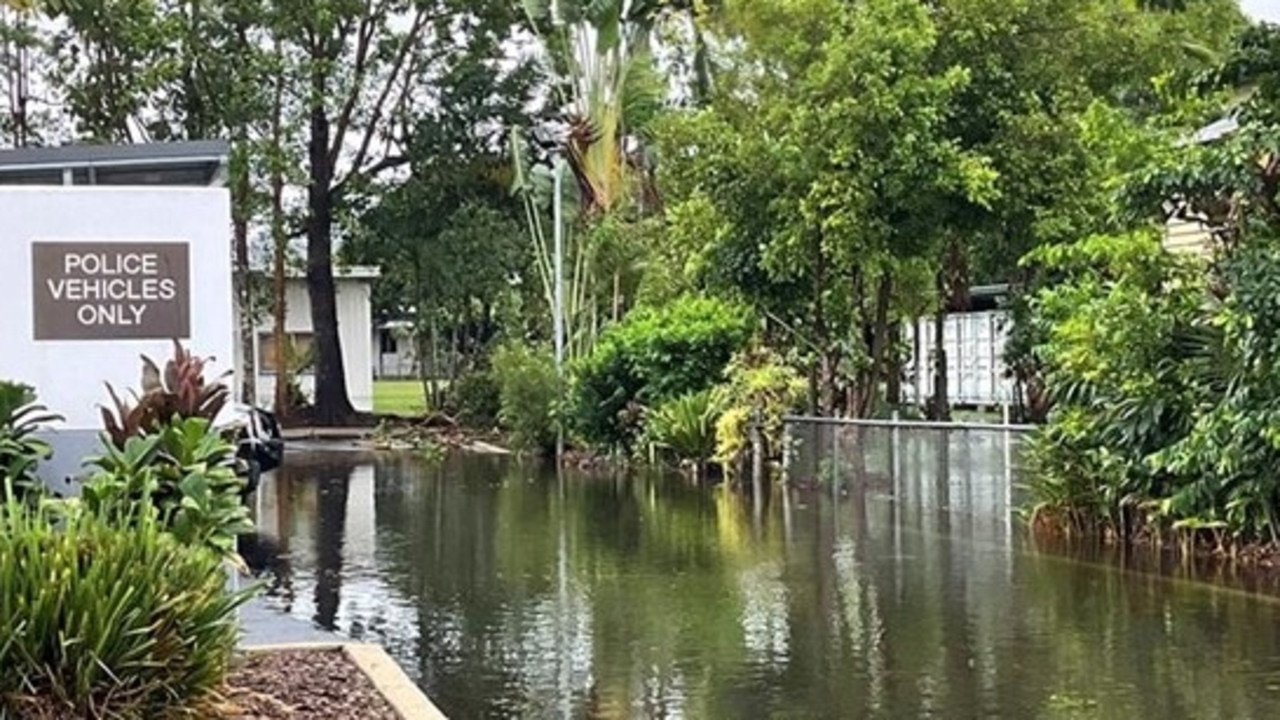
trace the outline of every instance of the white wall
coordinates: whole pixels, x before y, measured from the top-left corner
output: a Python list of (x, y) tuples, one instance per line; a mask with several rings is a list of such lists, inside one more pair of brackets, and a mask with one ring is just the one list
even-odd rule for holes
[(1162, 243), (1163, 247), (1170, 252), (1179, 253), (1187, 253), (1207, 257), (1211, 251), (1212, 237), (1203, 223), (1197, 220), (1173, 219), (1166, 223)]
[[(340, 278), (336, 279), (338, 325), (348, 391), (353, 406), (357, 411), (369, 412), (373, 411), (373, 380), (374, 356), (370, 280), (363, 278)], [(286, 331), (292, 333), (312, 333), (310, 301), (305, 282), (303, 278), (290, 278), (286, 285)], [(258, 406), (274, 407), (275, 377), (272, 373), (260, 373), (257, 384)], [(314, 397), (314, 376), (309, 373), (298, 378), (299, 386), (308, 397)], [(272, 320), (268, 319), (259, 326), (257, 337), (273, 330)]]
[(54, 456), (39, 469), (46, 481), (56, 486), (82, 474), (85, 457), (98, 452), (102, 424), (99, 407), (111, 404), (104, 384), (108, 383), (124, 395), (140, 389), (142, 354), (162, 363), (173, 353), (171, 340), (34, 340), (32, 242), (187, 242), (190, 248), (190, 338), (180, 338), (186, 347), (201, 356), (215, 358), (206, 376), (214, 379), (234, 367), (234, 332), (230, 242), (230, 201), (226, 188), (29, 187), (0, 187), (0, 267), (5, 275), (0, 290), (6, 312), (0, 313), (0, 335), (5, 346), (0, 355), (0, 379), (24, 382), (35, 387), (41, 403), (66, 419), (50, 427)]
[[(380, 330), (375, 328), (372, 333), (374, 342), (372, 346), (375, 378), (405, 379), (418, 379), (419, 372), (415, 339), (407, 330), (395, 329)], [(392, 333), (397, 339), (396, 353), (381, 353), (381, 334), (384, 332)]]
[(34, 341), (33, 332), (31, 245), (33, 241), (126, 242), (186, 241), (190, 244), (191, 337), (181, 339), (196, 355), (217, 357), (209, 378), (233, 368), (233, 299), (231, 276), (229, 193), (221, 188), (111, 188), (101, 187), (0, 187), (0, 264), (5, 276), (0, 288), (6, 311), (0, 314), (0, 335), (6, 347), (0, 355), (0, 379), (23, 381), (36, 387), (41, 402), (66, 417), (65, 429), (100, 429), (101, 423), (97, 405), (110, 402), (103, 383), (110, 383), (119, 391), (139, 389), (142, 353), (162, 363), (173, 352), (170, 340)]

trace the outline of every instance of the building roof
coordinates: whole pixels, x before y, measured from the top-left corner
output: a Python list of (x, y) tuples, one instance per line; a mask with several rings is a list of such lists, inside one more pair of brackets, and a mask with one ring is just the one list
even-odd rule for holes
[(194, 141), (117, 145), (77, 144), (49, 147), (0, 150), (0, 184), (151, 185), (221, 185), (230, 149), (229, 144), (221, 140)]
[[(371, 281), (381, 277), (381, 270), (378, 266), (355, 265), (346, 266), (340, 265), (333, 265), (333, 275), (336, 280), (362, 280)], [(287, 278), (305, 281), (305, 271), (298, 268), (290, 267), (287, 271)], [(263, 272), (270, 272), (270, 269)]]

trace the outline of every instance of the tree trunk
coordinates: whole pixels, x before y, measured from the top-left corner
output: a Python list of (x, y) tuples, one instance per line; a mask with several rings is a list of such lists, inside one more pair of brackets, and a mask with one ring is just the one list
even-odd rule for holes
[[(272, 139), (270, 164), (271, 192), (271, 231), (273, 247), (273, 334), (276, 353), (275, 384), (275, 412), (281, 418), (287, 418), (291, 412), (290, 369), (285, 359), (286, 335), (286, 268), (288, 239), (286, 235), (283, 201), (284, 183), (283, 159), (281, 155), (284, 74), (282, 71), (276, 79), (275, 95), (273, 100)], [(278, 41), (275, 52), (279, 53)]]
[(622, 304), (621, 289), (621, 280), (619, 272), (614, 272), (613, 277), (612, 302), (612, 319), (615, 324), (621, 319)]
[[(886, 402), (892, 406), (898, 406), (902, 404), (902, 375), (903, 371), (901, 357), (895, 353), (886, 356)], [(888, 329), (888, 346), (894, 348), (899, 346), (901, 335), (901, 321), (891, 323)]]
[(945, 276), (940, 272), (938, 278), (939, 302), (934, 321), (934, 390), (930, 415), (931, 419), (937, 421), (950, 421), (950, 412), (946, 351), (944, 346), (945, 330), (945, 322), (947, 313)]
[(821, 354), (819, 374), (819, 415), (826, 417), (833, 417), (835, 413), (837, 399), (836, 386), (836, 366), (838, 362), (838, 357), (834, 352), (824, 349)]
[(814, 265), (813, 296), (813, 312), (814, 338), (819, 350), (818, 391), (818, 413), (823, 416), (834, 416), (837, 400), (836, 381), (839, 354), (831, 339), (825, 311), (824, 296), (826, 277), (826, 264), (821, 245), (821, 238), (816, 238), (813, 244)]
[(307, 283), (310, 302), (315, 358), (315, 420), (320, 424), (337, 425), (346, 424), (355, 413), (349, 398), (341, 349), (336, 308), (336, 287), (333, 274), (332, 243), (333, 206), (332, 187), (334, 169), (329, 157), (330, 135), (330, 120), (323, 105), (327, 90), (327, 70), (317, 62), (312, 74), (309, 151), (310, 171), (308, 199), (309, 213), (307, 231)]
[(237, 131), (237, 146), (234, 151), (239, 155), (231, 165), (235, 176), (232, 183), (234, 265), (233, 282), (239, 309), (238, 315), (241, 352), (242, 381), (240, 391), (241, 402), (256, 406), (257, 398), (257, 367), (254, 343), (256, 320), (254, 314), (248, 250), (248, 227), (251, 210), (251, 188), (246, 144), (247, 138), (243, 131)]
[(441, 364), (439, 348), (440, 344), (440, 335), (438, 327), (438, 318), (433, 315), (431, 319), (430, 334), (431, 376), (431, 395), (434, 399), (434, 407), (441, 407), (444, 393), (441, 384)]
[(886, 352), (889, 342), (889, 307), (892, 301), (892, 291), (893, 285), (891, 271), (887, 269), (883, 271), (877, 287), (871, 332), (870, 361), (868, 370), (864, 373), (858, 389), (858, 405), (856, 409), (858, 417), (870, 417), (874, 411), (881, 384), (886, 374)]
[(425, 360), (430, 351), (430, 345), (432, 341), (431, 333), (422, 332), (419, 328), (415, 328), (414, 335), (415, 350), (418, 360), (418, 377), (423, 388), (424, 396), (429, 409), (439, 407), (436, 396), (436, 384), (432, 378), (431, 370)]

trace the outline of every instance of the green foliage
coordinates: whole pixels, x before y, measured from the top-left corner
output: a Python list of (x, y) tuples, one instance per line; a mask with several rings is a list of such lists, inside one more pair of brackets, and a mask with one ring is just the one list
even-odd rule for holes
[(35, 389), (28, 384), (9, 381), (0, 381), (0, 418), (8, 418), (14, 416), (20, 408), (36, 402)]
[(464, 375), (453, 383), (450, 388), (450, 399), (452, 407), (456, 409), (458, 419), (466, 426), (476, 428), (489, 427), (498, 419), (502, 406), (500, 387), (494, 378), (493, 370), (475, 370)]
[(646, 441), (670, 449), (680, 460), (693, 463), (695, 469), (699, 469), (714, 456), (716, 447), (716, 424), (720, 414), (720, 409), (714, 389), (706, 389), (701, 391), (688, 393), (665, 401), (646, 414), (644, 420), (644, 436)]
[(1126, 536), (1135, 532), (1176, 533), (1191, 542), (1204, 533), (1245, 542), (1280, 539), (1275, 510), (1280, 494), (1273, 470), (1280, 461), (1280, 387), (1272, 360), (1280, 349), (1280, 242), (1280, 217), (1275, 198), (1280, 166), (1274, 160), (1277, 96), (1273, 80), (1278, 31), (1263, 28), (1247, 32), (1207, 83), (1213, 93), (1242, 83), (1253, 86), (1239, 111), (1240, 128), (1224, 136), (1166, 152), (1147, 153), (1143, 167), (1123, 178), (1119, 218), (1134, 222), (1166, 218), (1165, 202), (1177, 200), (1206, 219), (1213, 236), (1211, 262), (1177, 259), (1159, 250), (1156, 238), (1144, 234), (1091, 238), (1072, 245), (1043, 249), (1030, 257), (1052, 281), (1036, 293), (1031, 304), (1031, 351), (1041, 363), (1054, 406), (1050, 424), (1033, 440), (1030, 455), (1033, 497), (1039, 502), (1037, 518), (1056, 528), (1098, 527)]
[(1161, 253), (1154, 238), (1126, 238), (1096, 238), (1041, 256), (1070, 271), (1070, 279), (1036, 296), (1036, 322), (1043, 324), (1045, 340), (1038, 348), (1055, 405), (1050, 424), (1033, 439), (1028, 455), (1030, 486), (1043, 520), (1078, 531), (1097, 527), (1116, 534), (1226, 529), (1238, 540), (1278, 539), (1280, 532), (1275, 514), (1280, 491), (1272, 470), (1280, 460), (1280, 388), (1271, 361), (1280, 347), (1280, 324), (1275, 321), (1280, 287), (1280, 253), (1272, 240), (1261, 236), (1231, 261), (1227, 269), (1228, 294), (1220, 302), (1207, 294), (1203, 266)]
[(821, 412), (834, 412), (839, 384), (857, 384), (860, 398), (879, 393), (887, 369), (882, 357), (889, 326), (916, 296), (905, 289), (920, 260), (933, 257), (952, 230), (952, 216), (977, 213), (997, 199), (999, 174), (985, 154), (961, 143), (949, 121), (973, 74), (961, 61), (941, 61), (939, 19), (916, 0), (871, 0), (857, 3), (805, 0), (781, 6), (744, 3), (729, 6), (730, 27), (744, 38), (741, 64), (761, 69), (725, 79), (733, 85), (709, 107), (660, 126), (666, 145), (664, 177), (679, 197), (668, 206), (672, 237), (690, 238), (695, 250), (683, 265), (699, 269), (704, 283), (750, 300), (820, 372)]
[(0, 668), (0, 715), (43, 718), (48, 711), (59, 717), (109, 718), (172, 717), (209, 699), (226, 678), (240, 631), (234, 611), (249, 595), (227, 593), (225, 570), (215, 554), (182, 543), (165, 531), (160, 515), (148, 502), (99, 514), (69, 503), (55, 502), (34, 506), (11, 499), (0, 506)]
[(560, 385), (552, 356), (547, 350), (509, 341), (502, 345), (493, 353), (492, 372), (499, 390), (500, 403), (499, 420), (510, 433), (512, 443), (518, 450), (545, 454), (554, 450), (558, 426), (556, 416)]
[(253, 528), (248, 511), (242, 500), (243, 480), (236, 475), (234, 464), (235, 445), (211, 429), (209, 421), (202, 418), (176, 420), (149, 435), (128, 438), (122, 447), (105, 442), (102, 455), (89, 461), (96, 472), (84, 486), (82, 498), (87, 507), (96, 512), (110, 514), (147, 502), (154, 503), (166, 528), (183, 543), (212, 550), (221, 556), (234, 559), (236, 555), (236, 536)]
[(642, 407), (655, 407), (667, 400), (708, 389), (718, 381), (729, 358), (745, 345), (755, 327), (751, 313), (744, 307), (714, 298), (687, 295), (666, 306), (639, 309), (605, 331), (591, 354), (573, 366), (573, 418), (577, 431), (590, 443), (609, 447), (630, 446), (638, 435)]
[(1046, 380), (1055, 406), (1051, 424), (1032, 442), (1029, 460), (1034, 495), (1048, 508), (1059, 508), (1076, 516), (1072, 522), (1101, 522), (1119, 528), (1124, 506), (1162, 491), (1165, 479), (1148, 470), (1143, 460), (1187, 432), (1195, 405), (1186, 385), (1185, 370), (1179, 360), (1188, 354), (1180, 339), (1197, 324), (1203, 305), (1204, 282), (1194, 263), (1165, 253), (1153, 233), (1137, 233), (1125, 236), (1097, 236), (1075, 244), (1046, 248), (1030, 257), (1061, 277), (1059, 284), (1041, 290), (1033, 302), (1034, 321), (1044, 340), (1035, 350), (1044, 364)]
[(63, 418), (48, 412), (44, 406), (36, 404), (34, 390), (25, 384), (0, 382), (0, 481), (7, 481), (4, 487), (22, 496), (42, 493), (43, 485), (36, 473), (38, 464), (52, 456), (52, 449), (47, 442), (35, 436), (40, 427)]
[(787, 364), (777, 352), (765, 347), (754, 347), (735, 356), (725, 370), (726, 382), (716, 389), (717, 399), (724, 411), (716, 425), (716, 460), (728, 468), (733, 468), (750, 450), (750, 430), (752, 422), (759, 422), (767, 454), (778, 455), (783, 451), (784, 416), (800, 409), (805, 400), (808, 385), (806, 379), (793, 367)]

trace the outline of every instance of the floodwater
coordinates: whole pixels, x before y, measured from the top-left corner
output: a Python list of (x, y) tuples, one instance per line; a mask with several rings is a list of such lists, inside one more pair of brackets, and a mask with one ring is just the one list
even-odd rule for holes
[(1275, 599), (1035, 550), (1011, 515), (1017, 472), (1017, 439), (1003, 433), (810, 429), (792, 463), (798, 486), (760, 498), (653, 474), (587, 479), (498, 457), (453, 456), (432, 465), (415, 457), (321, 452), (291, 455), (285, 468), (265, 482), (258, 502), (263, 545), (279, 557), (266, 568), (273, 606), (342, 635), (383, 644), (450, 718), (1133, 718), (1272, 718), (1280, 715), (1280, 606)]

